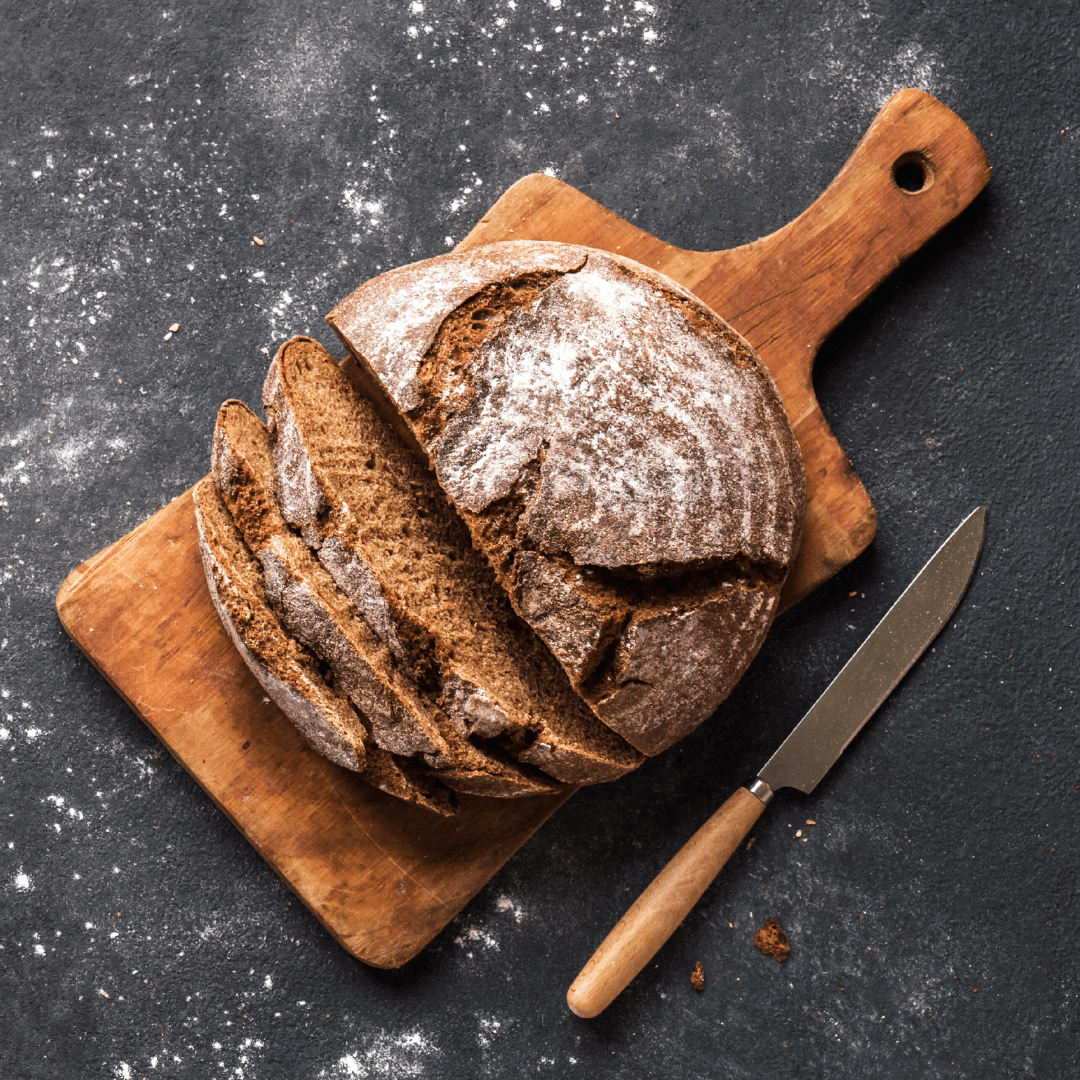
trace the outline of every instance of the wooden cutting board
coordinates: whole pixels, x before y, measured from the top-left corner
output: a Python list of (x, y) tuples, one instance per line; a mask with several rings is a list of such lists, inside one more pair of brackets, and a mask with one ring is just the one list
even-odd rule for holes
[[(570, 794), (510, 801), (462, 797), (459, 815), (445, 820), (386, 796), (312, 752), (252, 677), (218, 621), (202, 574), (190, 491), (72, 572), (56, 597), (60, 619), (79, 647), (348, 952), (373, 966), (395, 967), (414, 957)], [(796, 220), (770, 236), (735, 249), (706, 253), (679, 249), (643, 232), (567, 185), (543, 175), (528, 176), (506, 192), (460, 246), (466, 248), (502, 239), (546, 239), (593, 246), (629, 256), (677, 279), (732, 323), (755, 347), (773, 373), (802, 449), (807, 473), (809, 504), (802, 550), (783, 597), (788, 606), (856, 557), (875, 535), (876, 519), (870, 500), (817, 406), (810, 378), (814, 357), (829, 332), (898, 265), (963, 210), (987, 182), (991, 168), (972, 132), (946, 107), (922, 91), (906, 90), (891, 98), (828, 190)]]

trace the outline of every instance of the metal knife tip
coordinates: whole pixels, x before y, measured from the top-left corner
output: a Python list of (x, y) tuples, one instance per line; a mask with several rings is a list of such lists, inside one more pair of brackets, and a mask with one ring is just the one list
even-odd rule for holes
[(967, 531), (978, 537), (978, 546), (980, 551), (984, 540), (987, 510), (986, 506), (977, 506), (954, 531), (953, 536), (963, 531)]

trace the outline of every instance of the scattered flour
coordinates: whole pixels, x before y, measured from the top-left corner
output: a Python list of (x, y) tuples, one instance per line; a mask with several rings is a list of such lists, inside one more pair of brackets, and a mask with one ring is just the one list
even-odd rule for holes
[(441, 1052), (430, 1037), (417, 1030), (395, 1036), (382, 1032), (369, 1036), (361, 1047), (344, 1053), (331, 1068), (322, 1070), (317, 1074), (321, 1078), (385, 1078), (395, 1080), (426, 1075), (431, 1060), (440, 1057)]
[(486, 1016), (480, 1015), (478, 1019), (478, 1025), (477, 1042), (481, 1049), (488, 1050), (495, 1038), (499, 1033), (503, 1022), (492, 1016)]
[[(462, 934), (454, 938), (454, 944), (470, 950), (475, 945), (479, 945), (485, 949), (499, 950), (499, 942), (493, 935), (486, 930), (474, 926), (465, 929)], [(466, 956), (471, 959), (474, 953), (467, 951)]]
[(508, 897), (504, 895), (498, 898), (496, 906), (498, 911), (511, 913), (518, 924), (524, 919), (524, 910), (520, 905)]
[[(815, 28), (811, 39), (821, 44), (814, 52), (821, 59), (808, 73), (808, 79), (827, 85), (839, 104), (853, 99), (865, 113), (876, 112), (895, 92), (907, 87), (915, 87), (940, 97), (950, 84), (941, 53), (915, 40), (910, 40), (900, 45), (891, 57), (883, 59), (874, 37), (858, 30), (858, 23), (872, 17), (870, 11), (848, 8), (833, 8), (832, 21)], [(838, 123), (844, 112), (838, 108), (833, 114)]]

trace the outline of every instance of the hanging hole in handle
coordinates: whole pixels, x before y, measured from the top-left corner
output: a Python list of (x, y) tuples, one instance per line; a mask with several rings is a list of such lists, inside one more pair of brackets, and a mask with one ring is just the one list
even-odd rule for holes
[(931, 187), (935, 179), (934, 169), (928, 157), (923, 153), (915, 151), (903, 154), (895, 162), (892, 170), (893, 180), (897, 187), (906, 194), (915, 195), (920, 194)]

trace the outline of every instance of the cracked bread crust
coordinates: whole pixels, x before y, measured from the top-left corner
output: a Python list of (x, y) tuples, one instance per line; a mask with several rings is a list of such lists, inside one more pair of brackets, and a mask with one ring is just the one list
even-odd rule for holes
[(407, 762), (400, 762), (374, 744), (345, 694), (328, 686), (313, 656), (289, 637), (265, 601), (261, 567), (246, 546), (223, 500), (211, 481), (206, 478), (195, 487), (194, 500), (201, 556), (211, 597), (223, 625), (243, 659), (268, 694), (314, 750), (339, 765), (356, 772), (378, 789), (444, 816), (457, 812), (451, 792)]
[(288, 526), (277, 509), (269, 434), (260, 420), (242, 402), (230, 401), (222, 405), (214, 435), (212, 460), (214, 479), (247, 544), (263, 565), (267, 599), (291, 635), (328, 664), (337, 683), (347, 692), (370, 723), (376, 744), (399, 753), (413, 753), (434, 770), (439, 780), (456, 791), (509, 798), (556, 792), (560, 786), (491, 747), (479, 747), (460, 735), (446, 716), (396, 669), (388, 652), (301, 539)]
[(535, 765), (561, 781), (578, 784), (612, 780), (640, 765), (642, 756), (595, 718), (537, 636), (515, 615), (483, 555), (473, 549), (467, 528), (449, 505), (436, 480), (318, 342), (299, 336), (281, 346), (266, 378), (264, 398), (272, 440), (278, 498), (284, 517), (303, 534), (328, 570), (394, 656), (419, 681), (429, 681), (460, 734), (497, 739), (519, 760)]
[(393, 398), (521, 616), (538, 632), (598, 716), (645, 754), (656, 754), (702, 722), (727, 695), (756, 652), (776, 612), (784, 579), (797, 551), (806, 499), (801, 457), (770, 375), (746, 341), (679, 284), (627, 259), (585, 248), (539, 242), (508, 242), (448, 255), (389, 272), (363, 285), (329, 315), (329, 322), (358, 360)]

